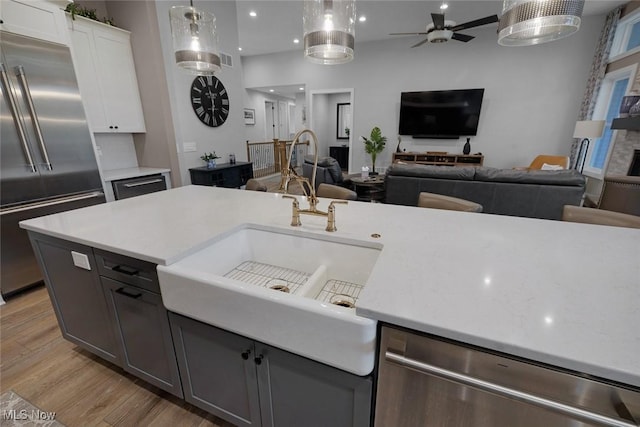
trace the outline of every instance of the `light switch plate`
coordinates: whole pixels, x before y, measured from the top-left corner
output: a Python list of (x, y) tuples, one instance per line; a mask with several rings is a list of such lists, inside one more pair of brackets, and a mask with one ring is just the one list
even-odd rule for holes
[(71, 251), (73, 262), (75, 266), (86, 270), (91, 270), (91, 268), (89, 260), (87, 255), (73, 251)]
[(187, 142), (183, 143), (183, 148), (184, 152), (193, 152), (197, 151), (197, 146), (196, 142)]

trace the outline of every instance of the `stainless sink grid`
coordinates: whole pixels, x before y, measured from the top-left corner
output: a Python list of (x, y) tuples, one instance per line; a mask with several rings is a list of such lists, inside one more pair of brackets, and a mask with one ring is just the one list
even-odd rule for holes
[[(363, 285), (353, 283), (334, 279), (329, 279), (316, 298), (316, 300), (329, 303), (334, 303), (338, 300), (347, 300), (355, 304), (363, 287)], [(341, 298), (345, 296), (348, 298)]]
[(233, 279), (263, 287), (269, 288), (279, 285), (284, 285), (288, 288), (290, 293), (295, 293), (299, 286), (307, 282), (310, 274), (282, 267), (251, 261), (245, 261), (223, 276)]

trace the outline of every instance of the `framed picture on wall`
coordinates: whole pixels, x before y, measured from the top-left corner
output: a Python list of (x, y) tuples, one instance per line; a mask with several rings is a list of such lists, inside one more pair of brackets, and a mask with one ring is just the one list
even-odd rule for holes
[(350, 130), (349, 128), (351, 125), (351, 103), (337, 103), (337, 126), (336, 139), (349, 139)]
[(255, 125), (255, 110), (253, 109), (249, 109), (245, 108), (244, 111), (244, 121), (245, 125)]

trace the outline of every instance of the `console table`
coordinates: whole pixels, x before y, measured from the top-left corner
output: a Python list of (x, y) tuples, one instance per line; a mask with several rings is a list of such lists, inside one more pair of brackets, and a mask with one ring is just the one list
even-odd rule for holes
[(252, 162), (237, 162), (233, 164), (226, 163), (218, 164), (215, 167), (210, 169), (206, 167), (190, 168), (191, 183), (195, 185), (213, 186), (229, 188), (238, 188), (246, 183), (249, 179), (253, 178)]
[(407, 163), (415, 163), (429, 165), (456, 166), (482, 166), (484, 157), (483, 155), (474, 155), (454, 154), (436, 153), (428, 152), (424, 153), (414, 152), (404, 152), (402, 153), (393, 153), (393, 162), (401, 161)]

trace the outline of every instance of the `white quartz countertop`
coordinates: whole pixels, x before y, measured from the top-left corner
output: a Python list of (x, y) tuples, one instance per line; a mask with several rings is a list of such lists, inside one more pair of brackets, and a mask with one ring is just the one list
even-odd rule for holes
[(103, 176), (104, 180), (108, 182), (118, 180), (144, 176), (156, 174), (160, 174), (170, 172), (170, 169), (164, 168), (136, 167), (130, 168), (124, 168), (120, 169), (110, 170), (103, 171)]
[[(640, 388), (640, 230), (481, 214), (466, 213), (358, 202), (336, 206), (337, 236), (382, 243), (382, 252), (356, 305), (358, 315), (623, 383)], [(198, 186), (188, 186), (20, 222), (23, 228), (164, 265), (168, 265), (204, 247), (218, 235), (241, 224), (252, 223), (288, 228), (291, 220), (291, 202), (277, 194)], [(325, 234), (326, 218), (301, 215), (302, 229), (308, 232)], [(326, 209), (327, 201), (323, 200), (318, 208)]]

